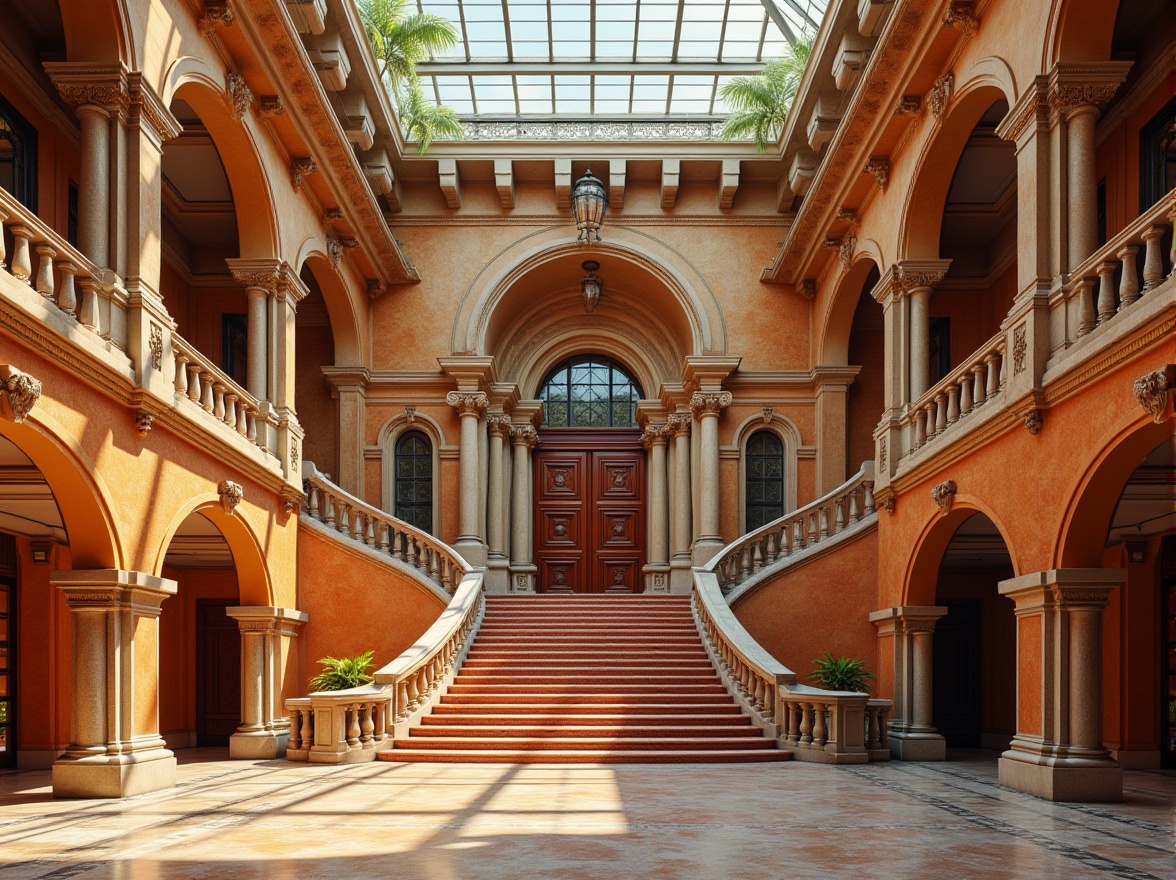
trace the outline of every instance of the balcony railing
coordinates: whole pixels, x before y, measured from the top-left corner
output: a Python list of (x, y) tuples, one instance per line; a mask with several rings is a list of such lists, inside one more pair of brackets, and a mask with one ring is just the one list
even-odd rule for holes
[(269, 438), (275, 438), (274, 430), (266, 430), (266, 426), (277, 429), (276, 417), (271, 417), (269, 424), (261, 413), (259, 402), (231, 379), (193, 346), (174, 332), (171, 337), (175, 364), (174, 386), (177, 397), (177, 406), (185, 398), (200, 408), (225, 430), (237, 434), (262, 450), (273, 454), (277, 452)]
[(127, 349), (126, 322), (127, 295), (114, 272), (98, 268), (67, 241), (9, 193), (0, 188), (0, 269), (37, 292), (63, 315), (123, 351)]

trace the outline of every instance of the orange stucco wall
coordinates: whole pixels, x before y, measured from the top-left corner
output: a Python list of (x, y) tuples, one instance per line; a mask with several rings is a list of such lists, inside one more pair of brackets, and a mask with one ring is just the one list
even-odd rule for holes
[(813, 661), (825, 651), (865, 660), (869, 669), (876, 671), (877, 634), (868, 619), (876, 597), (875, 574), (879, 549), (877, 530), (871, 530), (832, 551), (803, 564), (793, 566), (733, 604), (734, 614), (752, 637), (803, 681), (813, 670)]

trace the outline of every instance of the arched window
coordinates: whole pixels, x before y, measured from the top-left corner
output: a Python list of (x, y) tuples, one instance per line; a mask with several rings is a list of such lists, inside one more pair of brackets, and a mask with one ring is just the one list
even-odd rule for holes
[(433, 458), (431, 445), (428, 437), (421, 431), (407, 431), (397, 439), (394, 450), (395, 485), (394, 494), (394, 515), (428, 533), (433, 533)]
[(784, 515), (785, 510), (784, 491), (784, 447), (779, 437), (773, 431), (761, 430), (752, 435), (746, 444), (745, 479), (745, 532), (751, 532)]
[(0, 97), (0, 186), (31, 210), (37, 212), (37, 131), (6, 100)]
[(539, 397), (545, 404), (545, 427), (636, 427), (635, 405), (642, 395), (639, 385), (621, 366), (609, 358), (597, 355), (588, 355), (569, 359), (555, 368), (541, 385)]

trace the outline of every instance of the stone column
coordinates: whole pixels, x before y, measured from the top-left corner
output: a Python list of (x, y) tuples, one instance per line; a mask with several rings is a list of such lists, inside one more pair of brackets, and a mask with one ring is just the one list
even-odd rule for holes
[(337, 484), (346, 491), (358, 497), (363, 497), (364, 474), (363, 450), (366, 434), (366, 390), (370, 375), (366, 368), (324, 367), (322, 371), (332, 388), (332, 393), (338, 402), (339, 473), (335, 475)]
[(78, 107), (76, 112), (81, 124), (81, 165), (78, 192), (78, 245), (83, 254), (99, 267), (109, 266), (110, 150), (110, 115), (104, 107), (87, 103)]
[(230, 759), (270, 759), (284, 756), (289, 737), (289, 720), (284, 710), (282, 695), (285, 665), (290, 639), (296, 636), (299, 628), (309, 619), (306, 613), (284, 608), (261, 606), (239, 606), (226, 609), (227, 614), (238, 621), (241, 634), (241, 723), (230, 739)]
[(847, 409), (847, 399), (848, 389), (860, 371), (860, 367), (817, 366), (813, 370), (816, 385), (817, 457), (817, 497), (822, 496), (843, 485), (850, 472), (855, 472), (862, 462), (848, 462)]
[(932, 637), (937, 620), (948, 612), (946, 608), (937, 606), (904, 606), (872, 612), (869, 619), (878, 627), (880, 639), (891, 640), (894, 688), (894, 712), (889, 724), (889, 738), (892, 755), (899, 760), (944, 760), (946, 756), (946, 742), (933, 725)]
[(511, 417), (504, 413), (490, 413), (487, 417), (489, 432), (488, 461), (487, 524), (487, 568), (486, 584), (488, 592), (507, 593), (509, 586), (509, 563), (506, 552), (506, 505), (504, 475), (505, 470), (504, 461), (506, 440), (511, 434)]
[(1017, 733), (999, 761), (999, 781), (1004, 785), (1054, 801), (1105, 801), (1122, 799), (1122, 770), (1102, 744), (1102, 614), (1111, 592), (1127, 580), (1123, 569), (1056, 569), (1032, 573), (999, 583), (1000, 593), (1014, 600), (1017, 625)]
[(511, 426), (514, 456), (513, 475), (513, 496), (511, 510), (512, 526), (512, 542), (510, 566), (511, 593), (535, 593), (535, 580), (537, 570), (532, 561), (532, 521), (531, 450), (538, 444), (538, 434), (530, 423)]
[(1095, 131), (1100, 109), (1092, 104), (1079, 104), (1069, 111), (1066, 117), (1068, 125), (1068, 249), (1071, 271), (1087, 259), (1098, 248), (1097, 231), (1097, 178), (1095, 156)]
[(675, 429), (666, 423), (648, 424), (644, 429), (643, 442), (649, 452), (648, 463), (649, 472), (648, 545), (647, 563), (643, 570), (645, 593), (669, 593), (669, 539), (667, 445)]
[(673, 467), (673, 506), (671, 513), (672, 550), (670, 588), (673, 593), (689, 593), (692, 587), (691, 561), (691, 538), (692, 534), (690, 444), (691, 415), (683, 414), (670, 415), (668, 422), (673, 431), (674, 444)]
[(909, 289), (910, 341), (910, 402), (917, 401), (929, 388), (929, 356), (930, 352), (929, 339), (929, 305), (932, 289), (930, 285), (921, 284)]
[(699, 534), (694, 544), (693, 559), (695, 565), (704, 565), (724, 546), (720, 529), (720, 482), (719, 478), (720, 460), (718, 421), (722, 410), (732, 402), (732, 394), (726, 391), (696, 392), (691, 396), (691, 406), (695, 417), (699, 422), (700, 446), (700, 499)]
[(268, 400), (268, 381), (267, 369), (269, 356), (268, 352), (269, 334), (268, 321), (269, 289), (253, 281), (246, 286), (247, 302), (247, 344), (248, 350), (247, 391), (258, 401)]
[(483, 392), (466, 392), (452, 391), (447, 394), (446, 402), (458, 412), (461, 424), (460, 437), (460, 495), (459, 534), (453, 547), (473, 566), (483, 566), (486, 561), (486, 547), (479, 529), (479, 506), (481, 499), (479, 452), (479, 423), (488, 403), (488, 396)]
[(176, 582), (135, 571), (106, 569), (54, 571), (51, 582), (64, 593), (73, 621), (73, 741), (53, 766), (53, 792), (56, 797), (125, 797), (173, 786), (176, 762), (159, 733), (158, 710), (159, 670), (159, 618), (162, 602), (177, 592)]

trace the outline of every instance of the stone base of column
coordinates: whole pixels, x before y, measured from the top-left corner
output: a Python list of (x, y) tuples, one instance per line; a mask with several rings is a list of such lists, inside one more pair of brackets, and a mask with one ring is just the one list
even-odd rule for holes
[(904, 761), (946, 761), (946, 742), (942, 735), (934, 731), (896, 730), (892, 728), (888, 733), (888, 738), (892, 759)]
[(486, 563), (487, 569), (484, 577), (485, 589), (486, 594), (505, 594), (509, 592), (511, 581), (509, 567), (509, 562), (504, 556), (491, 556)]
[(692, 557), (693, 565), (698, 566), (704, 565), (711, 561), (718, 552), (725, 546), (721, 539), (717, 537), (713, 538), (704, 538), (697, 539), (692, 550)]
[(1037, 744), (1014, 740), (1012, 748), (1003, 753), (998, 763), (998, 781), (1003, 786), (1034, 795), (1048, 800), (1072, 802), (1111, 802), (1122, 800), (1123, 786), (1122, 769), (1104, 750), (1074, 750), (1057, 747), (1048, 750)]
[(670, 578), (670, 594), (687, 595), (692, 591), (693, 585), (692, 561), (688, 553), (673, 556), (670, 565), (671, 569)]
[(472, 567), (482, 567), (486, 565), (487, 557), (487, 547), (477, 538), (459, 537), (453, 546), (454, 550)]
[(509, 592), (513, 594), (536, 594), (536, 587), (537, 567), (531, 564), (511, 565), (509, 569), (510, 581)]
[(67, 755), (55, 761), (52, 767), (52, 784), (54, 798), (123, 798), (169, 788), (175, 784), (177, 762), (172, 752), (164, 748), (154, 748), (120, 755), (93, 755), (74, 758)]
[(265, 760), (279, 758), (285, 756), (289, 739), (289, 730), (265, 730), (261, 731), (238, 731), (229, 738), (229, 758), (235, 760), (241, 759), (245, 760), (256, 759)]
[(670, 593), (670, 566), (666, 563), (654, 563), (643, 566), (642, 573), (645, 593), (666, 594)]

